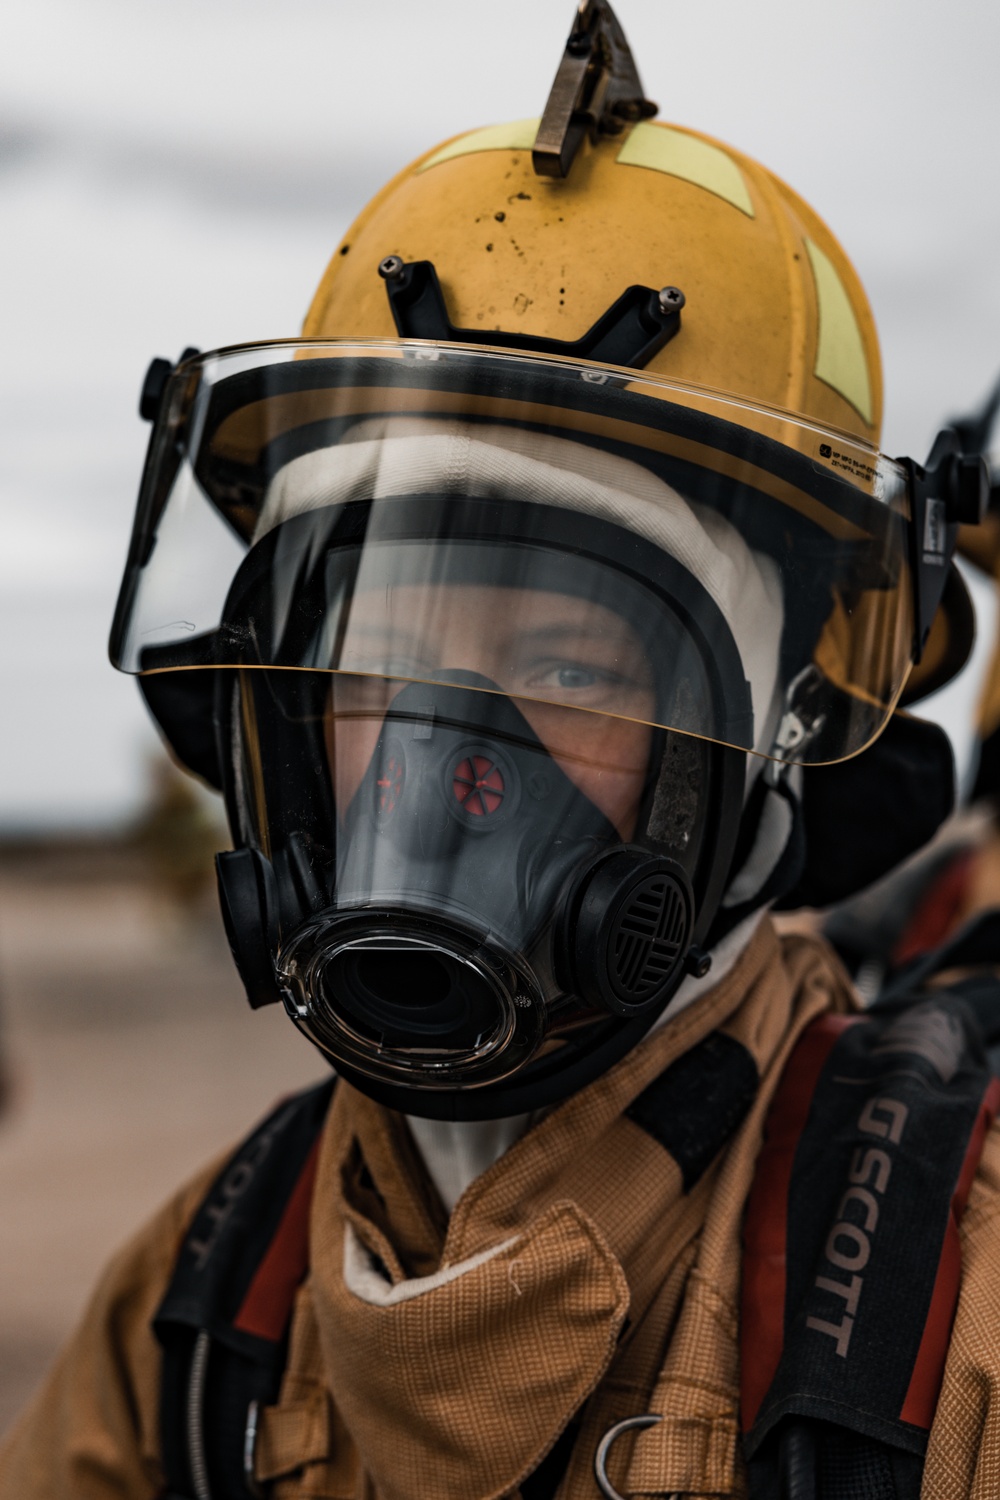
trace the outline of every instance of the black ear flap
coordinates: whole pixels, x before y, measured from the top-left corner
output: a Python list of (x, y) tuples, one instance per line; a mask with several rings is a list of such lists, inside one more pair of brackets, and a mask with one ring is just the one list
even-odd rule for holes
[(163, 671), (137, 677), (138, 684), (149, 711), (174, 754), (184, 766), (217, 790), (224, 790), (216, 721), (216, 671), (208, 668), (194, 668), (180, 671)]
[(956, 780), (951, 740), (940, 726), (897, 711), (877, 741), (861, 754), (834, 765), (802, 768), (802, 812), (805, 835), (805, 867), (797, 884), (777, 903), (781, 909), (829, 906), (869, 886), (927, 843), (954, 809)]

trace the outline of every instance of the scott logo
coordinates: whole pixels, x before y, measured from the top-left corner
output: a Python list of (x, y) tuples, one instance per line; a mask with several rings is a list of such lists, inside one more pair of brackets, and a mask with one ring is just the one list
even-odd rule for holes
[[(892, 1167), (892, 1159), (886, 1149), (860, 1146), (854, 1150), (848, 1174), (848, 1187), (841, 1198), (823, 1252), (832, 1274), (816, 1275), (814, 1287), (841, 1300), (844, 1312), (838, 1321), (812, 1316), (806, 1317), (806, 1327), (834, 1339), (836, 1355), (846, 1358), (864, 1279), (861, 1274), (870, 1259), (873, 1238), (879, 1222), (880, 1200), (885, 1193)], [(908, 1106), (889, 1097), (869, 1098), (861, 1111), (856, 1128), (862, 1133), (897, 1146), (902, 1137), (908, 1114)]]

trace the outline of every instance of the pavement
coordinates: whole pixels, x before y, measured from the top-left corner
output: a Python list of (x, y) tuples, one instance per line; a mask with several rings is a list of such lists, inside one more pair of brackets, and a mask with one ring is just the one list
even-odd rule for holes
[(138, 867), (99, 851), (7, 857), (0, 847), (0, 1050), (11, 1086), (0, 1113), (0, 1435), (28, 1399), (77, 1321), (99, 1270), (114, 1249), (199, 1167), (246, 1133), (278, 1097), (322, 1077), (325, 1066), (278, 1010), (249, 1011), (211, 901), (185, 916)]

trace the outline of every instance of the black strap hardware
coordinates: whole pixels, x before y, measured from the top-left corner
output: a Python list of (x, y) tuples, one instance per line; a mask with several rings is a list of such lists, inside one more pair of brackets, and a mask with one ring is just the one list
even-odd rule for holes
[(940, 430), (924, 466), (907, 457), (898, 461), (908, 474), (912, 510), (909, 532), (915, 598), (914, 661), (919, 662), (944, 591), (946, 577), (955, 549), (959, 524), (979, 525), (985, 513), (990, 495), (990, 479), (986, 461), (981, 455), (964, 453), (958, 433), (950, 427)]

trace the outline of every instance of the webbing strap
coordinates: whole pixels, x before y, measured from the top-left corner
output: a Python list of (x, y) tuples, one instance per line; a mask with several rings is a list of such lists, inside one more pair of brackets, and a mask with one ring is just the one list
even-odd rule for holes
[[(961, 1261), (958, 1227), (989, 1126), (1000, 1104), (1000, 1082), (992, 1077), (974, 1019), (960, 998), (938, 992), (887, 1015), (821, 1017), (809, 1027), (793, 1053), (773, 1102), (746, 1218), (742, 1325), (743, 1421), (753, 1495), (855, 1496), (901, 1500), (918, 1495), (927, 1436), (934, 1415), (958, 1295)], [(803, 1470), (804, 1443), (822, 1469), (821, 1489), (790, 1489), (789, 1473)]]
[(789, 1422), (782, 1431), (779, 1449), (777, 1489), (761, 1490), (758, 1474), (753, 1493), (777, 1500), (896, 1500), (919, 1495), (923, 1464), (922, 1458), (893, 1448), (840, 1427), (827, 1427), (821, 1423)]
[(177, 1500), (257, 1499), (244, 1473), (244, 1442), (250, 1403), (271, 1404), (277, 1397), (287, 1352), (287, 1333), (294, 1295), (308, 1268), (308, 1220), (321, 1130), (335, 1085), (333, 1079), (281, 1103), (235, 1152), (209, 1189), (182, 1243), (172, 1279), (153, 1324), (163, 1350), (161, 1394), (161, 1455), (170, 1492)]

